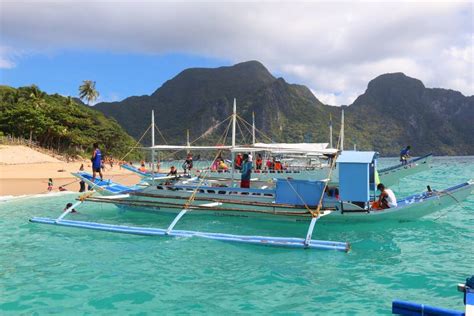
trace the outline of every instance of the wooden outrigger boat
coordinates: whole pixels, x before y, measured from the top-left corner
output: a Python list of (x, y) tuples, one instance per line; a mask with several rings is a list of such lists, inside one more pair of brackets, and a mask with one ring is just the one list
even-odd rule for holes
[[(337, 160), (339, 172), (338, 197), (335, 188), (327, 187), (335, 166), (329, 167), (327, 179), (319, 180), (278, 179), (274, 189), (242, 189), (231, 187), (205, 187), (200, 183), (196, 185), (176, 185), (156, 184), (156, 176), (152, 180), (153, 184), (139, 185), (132, 187), (121, 186), (110, 181), (101, 181), (83, 173), (74, 174), (95, 188), (101, 196), (93, 197), (94, 192), (81, 196), (77, 202), (67, 209), (57, 219), (34, 217), (31, 222), (112, 232), (155, 236), (198, 237), (226, 241), (265, 245), (346, 251), (350, 248), (348, 242), (313, 240), (312, 235), (316, 222), (320, 220), (352, 221), (412, 218), (425, 215), (462, 199), (472, 193), (474, 182), (470, 181), (442, 191), (433, 191), (411, 196), (400, 201), (398, 207), (378, 211), (370, 209), (370, 202), (375, 199), (377, 154), (373, 152), (357, 152), (343, 151)], [(185, 214), (206, 214), (206, 213), (266, 219), (278, 218), (310, 222), (305, 238), (249, 236), (180, 230), (174, 228)], [(64, 219), (73, 209), (84, 202), (111, 203), (131, 211), (162, 212), (174, 212), (178, 214), (167, 228), (158, 228), (138, 227), (69, 220)], [(234, 103), (233, 137), (231, 148), (235, 149), (235, 100)], [(154, 146), (154, 131), (151, 138)], [(151, 146), (152, 153), (157, 149)]]
[(398, 184), (399, 180), (405, 177), (410, 176), (423, 171), (429, 170), (433, 156), (430, 152), (430, 154), (408, 160), (406, 164), (399, 164), (378, 170), (378, 173), (382, 183), (388, 186), (392, 186)]
[(78, 175), (90, 185), (99, 185), (107, 197), (92, 197), (87, 200), (92, 202), (109, 203), (149, 212), (178, 212), (184, 208), (190, 196), (194, 195), (194, 204), (187, 206), (198, 214), (208, 214), (245, 217), (272, 218), (301, 221), (309, 221), (311, 217), (311, 210), (317, 207), (320, 196), (323, 196), (321, 212), (321, 221), (369, 221), (411, 219), (421, 217), (463, 200), (472, 193), (474, 181), (470, 181), (439, 191), (428, 191), (399, 199), (397, 207), (383, 210), (372, 210), (369, 203), (375, 199), (375, 181), (374, 172), (376, 164), (376, 152), (343, 152), (337, 162), (343, 172), (339, 199), (334, 196), (334, 188), (324, 191), (327, 182), (289, 179), (278, 179), (274, 189), (245, 189), (229, 187), (193, 185), (173, 185), (157, 184), (131, 190), (123, 189), (117, 197), (108, 190), (107, 182), (101, 185), (97, 180), (91, 183), (91, 176), (86, 174)]

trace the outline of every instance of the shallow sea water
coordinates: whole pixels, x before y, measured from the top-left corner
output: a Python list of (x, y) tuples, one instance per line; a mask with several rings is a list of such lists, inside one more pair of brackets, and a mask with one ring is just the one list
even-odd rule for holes
[[(174, 314), (270, 314), (377, 315), (390, 314), (392, 300), (397, 298), (454, 309), (463, 310), (462, 294), (456, 291), (456, 285), (474, 273), (474, 195), (463, 202), (415, 221), (393, 222), (380, 222), (376, 224), (349, 224), (317, 223), (313, 238), (351, 242), (352, 250), (348, 253), (313, 250), (298, 250), (227, 243), (196, 238), (171, 238), (125, 235), (29, 223), (28, 219), (34, 216), (57, 217), (66, 203), (72, 201), (76, 195), (66, 194), (4, 200), (0, 201), (0, 314), (155, 314), (159, 313)], [(250, 219), (191, 215), (183, 218), (176, 228), (232, 233), (304, 237), (308, 224)], [(424, 190), (427, 184), (438, 190), (474, 177), (474, 157), (436, 157), (431, 170), (402, 180), (394, 189), (399, 197)], [(112, 205), (83, 204), (69, 218), (145, 226), (166, 227), (174, 216), (119, 211)], [(381, 159), (381, 166), (393, 164), (397, 160)]]

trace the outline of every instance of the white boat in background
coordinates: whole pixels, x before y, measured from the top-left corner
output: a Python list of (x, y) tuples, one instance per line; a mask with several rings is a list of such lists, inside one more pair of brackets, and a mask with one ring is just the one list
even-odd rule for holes
[(406, 164), (399, 164), (378, 170), (378, 172), (381, 182), (388, 186), (393, 186), (399, 183), (400, 179), (409, 176), (413, 175), (417, 173), (425, 171), (430, 169), (433, 156), (430, 152), (430, 154), (408, 160)]

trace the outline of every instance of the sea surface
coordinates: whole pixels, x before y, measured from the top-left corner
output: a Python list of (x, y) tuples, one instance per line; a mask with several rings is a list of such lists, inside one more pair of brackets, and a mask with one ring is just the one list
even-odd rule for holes
[[(228, 243), (196, 238), (172, 238), (126, 235), (29, 223), (32, 216), (58, 217), (67, 202), (74, 202), (75, 194), (53, 194), (0, 200), (0, 315), (85, 314), (104, 315), (185, 314), (251, 314), (390, 315), (392, 299), (408, 300), (463, 311), (462, 294), (456, 291), (456, 286), (474, 273), (474, 195), (462, 202), (415, 221), (381, 222), (370, 224), (316, 224), (314, 238), (350, 242), (353, 249), (348, 253), (318, 250), (300, 250)], [(304, 237), (308, 224), (239, 218), (200, 216), (184, 216), (176, 228), (229, 233)], [(440, 189), (474, 178), (474, 157), (435, 157), (431, 170), (402, 180), (399, 186), (393, 187), (399, 197), (425, 190), (426, 185)], [(79, 214), (71, 214), (68, 218), (167, 228), (173, 216), (120, 211), (112, 205), (96, 205), (87, 203), (77, 207)], [(396, 159), (381, 159), (381, 166), (397, 163)]]

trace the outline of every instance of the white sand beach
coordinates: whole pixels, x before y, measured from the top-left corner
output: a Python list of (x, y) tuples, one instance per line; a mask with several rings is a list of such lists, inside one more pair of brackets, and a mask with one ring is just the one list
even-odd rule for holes
[[(83, 161), (65, 162), (58, 159), (25, 146), (20, 146), (2, 145), (0, 148), (0, 196), (7, 195), (19, 195), (48, 193), (47, 186), (49, 177), (53, 179), (53, 192), (58, 192), (60, 185), (70, 191), (79, 191), (79, 182), (70, 174), (79, 170), (82, 163), (86, 171), (91, 171), (90, 161), (85, 160)], [(126, 170), (121, 169), (118, 165), (112, 168), (106, 166), (104, 177), (111, 178), (115, 181), (129, 185), (139, 182), (139, 177)]]

